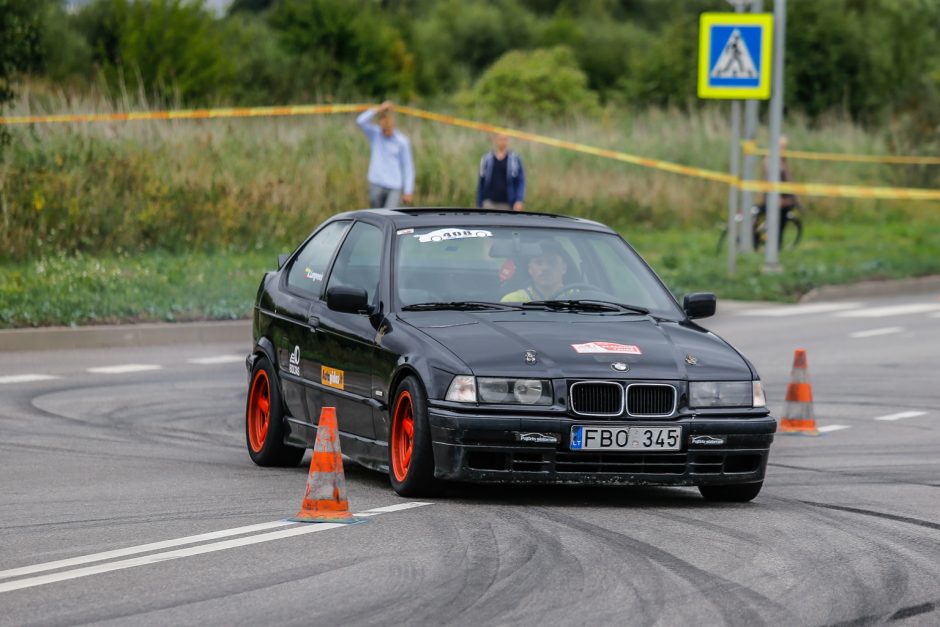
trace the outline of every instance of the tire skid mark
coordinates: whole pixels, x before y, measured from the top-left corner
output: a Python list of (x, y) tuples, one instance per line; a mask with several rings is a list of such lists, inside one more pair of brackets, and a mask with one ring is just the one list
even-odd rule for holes
[[(140, 609), (138, 601), (134, 598), (106, 608), (97, 607), (76, 613), (72, 608), (64, 607), (62, 615), (44, 621), (43, 624), (57, 626), (93, 624), (105, 621), (117, 621), (122, 619), (151, 617), (163, 611), (190, 607), (203, 603), (271, 589), (287, 584), (292, 584), (315, 579), (322, 576), (336, 573), (346, 569), (362, 566), (362, 562), (352, 565), (345, 559), (286, 569), (273, 576), (268, 576), (262, 581), (251, 575), (223, 584), (212, 584), (196, 587), (185, 586), (174, 595), (162, 598), (154, 604)], [(310, 624), (309, 617), (304, 624)]]
[[(550, 524), (554, 528), (543, 532), (549, 537), (563, 537), (565, 532), (579, 531), (578, 536), (568, 543), (568, 550), (578, 561), (583, 572), (591, 574), (584, 581), (583, 591), (591, 598), (597, 597), (599, 590), (604, 590), (610, 598), (626, 600), (632, 595), (636, 601), (630, 605), (630, 622), (636, 624), (652, 624), (664, 615), (668, 602), (665, 591), (671, 588), (662, 571), (650, 557), (630, 555), (631, 560), (620, 561), (611, 553), (611, 545), (603, 539), (583, 532), (553, 518), (542, 507), (536, 510), (541, 519)], [(592, 621), (601, 624), (611, 624), (623, 621), (623, 612), (619, 608), (591, 617)], [(573, 609), (569, 603), (570, 595), (562, 600), (562, 607), (570, 614), (565, 618), (572, 623), (584, 621), (585, 613), (582, 606), (577, 605)], [(588, 554), (584, 547), (591, 547), (595, 550)], [(632, 576), (624, 577), (626, 566)], [(567, 582), (563, 582), (561, 589), (567, 589)]]
[[(930, 581), (940, 579), (940, 571), (938, 559), (938, 544), (934, 541), (925, 543), (924, 547), (903, 545), (904, 540), (917, 542), (923, 539), (917, 536), (911, 536), (901, 539), (886, 538), (882, 529), (873, 535), (870, 521), (837, 514), (843, 510), (828, 511), (816, 509), (811, 503), (807, 509), (813, 518), (854, 537), (867, 553), (871, 553), (871, 545), (875, 544), (882, 549), (894, 553), (898, 557), (887, 564), (883, 558), (880, 563), (890, 566), (890, 571), (883, 574), (880, 581), (867, 584), (856, 576), (853, 589), (861, 591), (863, 616), (840, 622), (831, 625), (865, 625), (883, 622), (888, 615), (883, 608), (900, 604), (908, 591), (913, 565), (918, 564), (925, 572)], [(927, 604), (904, 607), (899, 612), (913, 608), (922, 608)], [(935, 555), (928, 555), (925, 549), (934, 549)], [(917, 613), (928, 611), (921, 609)]]
[(914, 525), (934, 530), (940, 530), (940, 523), (933, 522), (911, 517), (898, 515), (861, 508), (852, 507), (830, 504), (809, 501), (799, 500), (797, 502), (816, 507), (851, 513), (885, 519)]
[[(910, 560), (903, 555), (904, 550), (883, 539), (874, 539), (870, 527), (853, 521), (848, 523), (844, 518), (816, 510), (807, 512), (810, 518), (827, 527), (834, 532), (849, 536), (856, 541), (856, 550), (850, 553), (844, 543), (840, 543), (838, 563), (844, 564), (844, 570), (840, 571), (841, 584), (850, 583), (842, 593), (843, 599), (850, 598), (847, 593), (851, 594), (855, 602), (851, 605), (866, 616), (874, 616), (885, 607), (898, 604), (907, 592), (910, 580)], [(863, 572), (866, 560), (877, 559), (878, 573), (874, 579), (869, 572)], [(896, 554), (892, 560), (880, 553)]]
[[(582, 563), (568, 551), (560, 538), (541, 529), (526, 512), (506, 510), (498, 511), (500, 535), (502, 539), (499, 560), (503, 566), (498, 579), (487, 593), (461, 615), (461, 623), (478, 624), (533, 622), (534, 617), (553, 613), (569, 599), (584, 590), (586, 572)], [(566, 590), (564, 599), (559, 598), (550, 591), (561, 588)]]
[(934, 611), (937, 607), (936, 602), (927, 602), (924, 603), (899, 609), (889, 617), (888, 621), (895, 621), (909, 618)]
[[(910, 479), (895, 479), (876, 472), (867, 473), (837, 469), (831, 469), (817, 468), (784, 464), (777, 462), (770, 462), (767, 466), (772, 466), (795, 470), (824, 474), (835, 475), (842, 477), (852, 477), (863, 479), (868, 483), (874, 485), (915, 485), (931, 487), (939, 487), (935, 484), (923, 482)], [(901, 455), (901, 457), (910, 457), (910, 451), (905, 455)]]
[[(719, 610), (725, 622), (751, 625), (764, 624), (770, 616), (773, 623), (792, 617), (787, 608), (753, 589), (700, 568), (659, 547), (602, 526), (591, 523), (563, 513), (545, 510), (545, 515), (558, 521), (604, 539), (615, 545), (638, 553), (689, 582), (700, 594)], [(720, 588), (719, 594), (713, 594), (715, 588)]]

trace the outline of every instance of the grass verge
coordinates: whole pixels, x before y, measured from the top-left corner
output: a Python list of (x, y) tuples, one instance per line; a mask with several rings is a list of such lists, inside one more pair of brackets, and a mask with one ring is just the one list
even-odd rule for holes
[[(151, 253), (105, 257), (56, 256), (37, 262), (0, 265), (0, 328), (126, 322), (232, 319), (248, 316), (262, 273), (274, 267), (277, 251), (206, 253), (183, 255)], [(868, 221), (844, 223), (816, 220), (810, 214), (803, 243), (796, 251), (784, 251), (781, 257), (784, 273), (768, 275), (761, 273), (762, 257), (755, 255), (740, 259), (735, 277), (726, 275), (726, 256), (715, 251), (719, 228), (707, 229), (638, 227), (623, 231), (626, 238), (640, 251), (678, 297), (689, 291), (713, 291), (725, 299), (794, 301), (814, 287), (870, 279), (906, 277), (940, 273), (940, 216), (926, 217), (915, 223), (888, 212)]]

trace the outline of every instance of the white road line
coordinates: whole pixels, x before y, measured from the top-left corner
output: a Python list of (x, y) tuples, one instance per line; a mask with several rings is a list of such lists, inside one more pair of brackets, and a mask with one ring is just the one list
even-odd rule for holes
[(285, 520), (275, 521), (228, 529), (163, 541), (134, 546), (93, 554), (0, 571), (0, 579), (4, 579), (41, 572), (128, 556), (163, 549), (250, 533), (295, 524)]
[(18, 375), (0, 376), (0, 384), (9, 384), (33, 382), (51, 380), (59, 378), (55, 376), (42, 374), (22, 374)]
[(931, 312), (940, 310), (940, 304), (920, 303), (900, 305), (871, 308), (850, 311), (846, 311), (834, 314), (839, 317), (878, 318), (883, 317)]
[(851, 425), (843, 425), (836, 424), (832, 425), (819, 426), (817, 430), (821, 433), (825, 433), (837, 431), (851, 428)]
[(783, 306), (784, 307), (775, 307), (743, 310), (737, 313), (737, 315), (746, 316), (757, 316), (778, 317), (835, 312), (860, 308), (864, 303), (851, 302), (847, 303), (825, 303)]
[(390, 513), (429, 505), (433, 504), (426, 502), (405, 502), (407, 503), (402, 503), (368, 510), (364, 512), (355, 514), (355, 516), (371, 516), (383, 513)]
[[(1, 593), (63, 581), (176, 559), (204, 554), (286, 538), (349, 526), (341, 523), (303, 523), (290, 528), (277, 531), (179, 549), (122, 560), (12, 581), (0, 584)], [(431, 503), (407, 503), (387, 508), (378, 508), (364, 512), (376, 514), (402, 510), (427, 505)], [(286, 521), (274, 521), (278, 523), (291, 524)]]
[(88, 368), (86, 372), (98, 374), (119, 374), (158, 370), (163, 367), (158, 365), (138, 364), (125, 364), (123, 365), (119, 365), (102, 367)]
[(925, 415), (928, 412), (922, 411), (908, 411), (876, 417), (873, 420), (886, 421), (893, 421)]
[(851, 333), (850, 332), (849, 337), (857, 339), (899, 333), (904, 331), (904, 327), (886, 327)]
[(218, 355), (220, 356), (215, 356), (200, 358), (187, 359), (188, 363), (202, 365), (210, 365), (232, 363), (245, 362), (245, 356), (239, 355)]

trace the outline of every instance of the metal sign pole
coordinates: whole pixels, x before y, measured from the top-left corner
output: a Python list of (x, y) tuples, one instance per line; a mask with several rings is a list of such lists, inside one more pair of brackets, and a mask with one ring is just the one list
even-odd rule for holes
[[(768, 180), (772, 183), (778, 183), (780, 179), (780, 141), (783, 113), (784, 82), (783, 78), (786, 28), (786, 0), (774, 0), (774, 40), (772, 96), (770, 106), (770, 138), (768, 172)], [(767, 238), (764, 271), (769, 272), (779, 272), (781, 268), (779, 261), (780, 203), (780, 195), (778, 191), (772, 191), (767, 195), (766, 212)]]
[[(736, 270), (736, 261), (738, 232), (736, 219), (737, 215), (738, 188), (733, 184), (729, 186), (728, 203), (728, 226), (727, 230), (728, 250), (728, 275), (734, 274)], [(731, 139), (730, 162), (730, 173), (733, 179), (737, 179), (739, 172), (741, 102), (741, 100), (733, 100), (731, 104)]]
[[(752, 234), (753, 230), (753, 221), (751, 211), (751, 207), (755, 204), (753, 192), (749, 190), (741, 190), (741, 207), (743, 219), (740, 228), (742, 233), (741, 240), (741, 252), (750, 253), (754, 251)], [(759, 106), (759, 100), (750, 99), (745, 102), (745, 123), (744, 140), (748, 142), (754, 142), (756, 138), (758, 122)], [(742, 181), (749, 181), (754, 179), (757, 156), (749, 153), (744, 155)], [(753, 0), (750, 7), (752, 13), (761, 13), (763, 9), (763, 0)]]
[[(733, 275), (736, 270), (736, 265), (738, 232), (737, 217), (738, 189), (732, 183), (729, 187), (728, 202), (728, 224), (727, 229), (728, 251), (728, 261), (727, 270), (729, 275)], [(740, 121), (741, 113), (740, 100), (733, 100), (731, 106), (730, 174), (733, 180), (737, 180), (739, 175), (740, 133)], [(750, 0), (729, 0), (737, 13), (744, 11), (744, 5)]]

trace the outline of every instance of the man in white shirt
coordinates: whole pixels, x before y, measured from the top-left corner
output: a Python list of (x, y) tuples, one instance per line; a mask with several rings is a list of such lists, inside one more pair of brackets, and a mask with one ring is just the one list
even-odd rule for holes
[(407, 137), (395, 128), (393, 105), (390, 101), (385, 101), (380, 106), (369, 109), (358, 116), (357, 123), (370, 143), (371, 153), (368, 171), (368, 188), (370, 208), (396, 208), (401, 202), (408, 204), (412, 203), (415, 179), (415, 173), (410, 143)]

